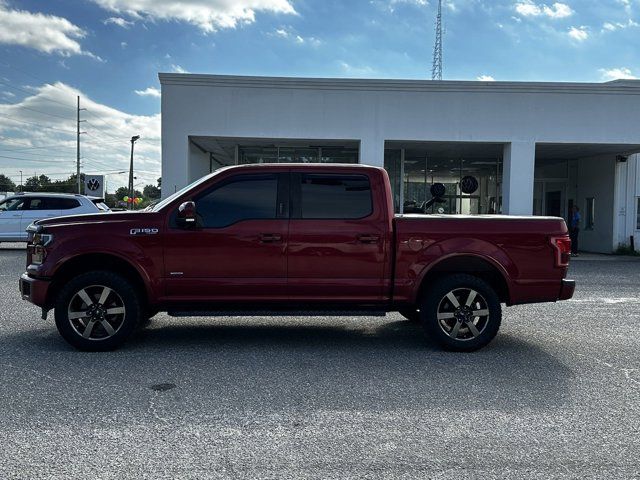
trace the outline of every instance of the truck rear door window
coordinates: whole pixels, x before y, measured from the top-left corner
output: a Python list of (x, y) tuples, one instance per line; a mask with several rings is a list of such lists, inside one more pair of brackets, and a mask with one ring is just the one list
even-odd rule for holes
[(301, 174), (300, 204), (300, 216), (304, 219), (358, 219), (367, 217), (373, 212), (371, 188), (369, 178), (365, 175), (313, 174)]
[(234, 177), (211, 190), (195, 200), (197, 213), (201, 217), (203, 228), (222, 228), (244, 220), (261, 219), (275, 219), (278, 188), (278, 180), (275, 174), (265, 175), (242, 175)]

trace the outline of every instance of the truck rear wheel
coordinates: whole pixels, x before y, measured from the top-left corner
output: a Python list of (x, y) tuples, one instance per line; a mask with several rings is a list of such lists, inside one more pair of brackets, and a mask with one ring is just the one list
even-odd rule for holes
[(124, 343), (134, 331), (143, 315), (142, 302), (137, 291), (131, 283), (118, 274), (107, 271), (93, 271), (75, 277), (60, 290), (55, 305), (55, 320), (58, 331), (67, 342), (79, 350), (88, 351), (105, 351), (114, 349)]
[(483, 347), (492, 341), (499, 329), (501, 322), (501, 306), (499, 298), (491, 286), (483, 280), (475, 276), (464, 274), (456, 274), (444, 278), (430, 289), (422, 304), (421, 317), (423, 328), (427, 337), (434, 340), (444, 348), (455, 351), (473, 351)]

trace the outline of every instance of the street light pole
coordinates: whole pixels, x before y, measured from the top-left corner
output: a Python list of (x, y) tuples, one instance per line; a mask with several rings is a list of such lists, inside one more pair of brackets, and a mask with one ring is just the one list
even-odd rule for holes
[[(134, 198), (134, 183), (133, 166), (134, 144), (141, 137), (138, 135), (131, 137), (131, 153), (130, 160), (129, 183), (129, 198), (132, 199)], [(133, 200), (131, 200), (130, 209), (134, 208), (133, 207)]]
[(24, 171), (20, 170), (20, 192), (24, 191), (23, 190), (23, 172)]

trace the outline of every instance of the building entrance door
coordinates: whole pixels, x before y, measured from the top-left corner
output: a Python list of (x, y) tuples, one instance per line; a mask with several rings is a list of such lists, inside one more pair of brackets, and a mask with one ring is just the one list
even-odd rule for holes
[(551, 216), (562, 217), (562, 191), (547, 191), (546, 194), (546, 207), (545, 216)]

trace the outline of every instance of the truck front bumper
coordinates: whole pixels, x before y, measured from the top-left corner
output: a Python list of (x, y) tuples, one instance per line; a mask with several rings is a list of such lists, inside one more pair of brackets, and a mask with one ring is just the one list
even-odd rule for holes
[(50, 286), (50, 280), (33, 278), (26, 273), (23, 273), (19, 280), (19, 287), (22, 298), (42, 308), (47, 308), (46, 302), (48, 290)]
[(559, 296), (558, 300), (567, 300), (572, 298), (575, 290), (575, 281), (571, 280), (563, 279), (562, 282)]

